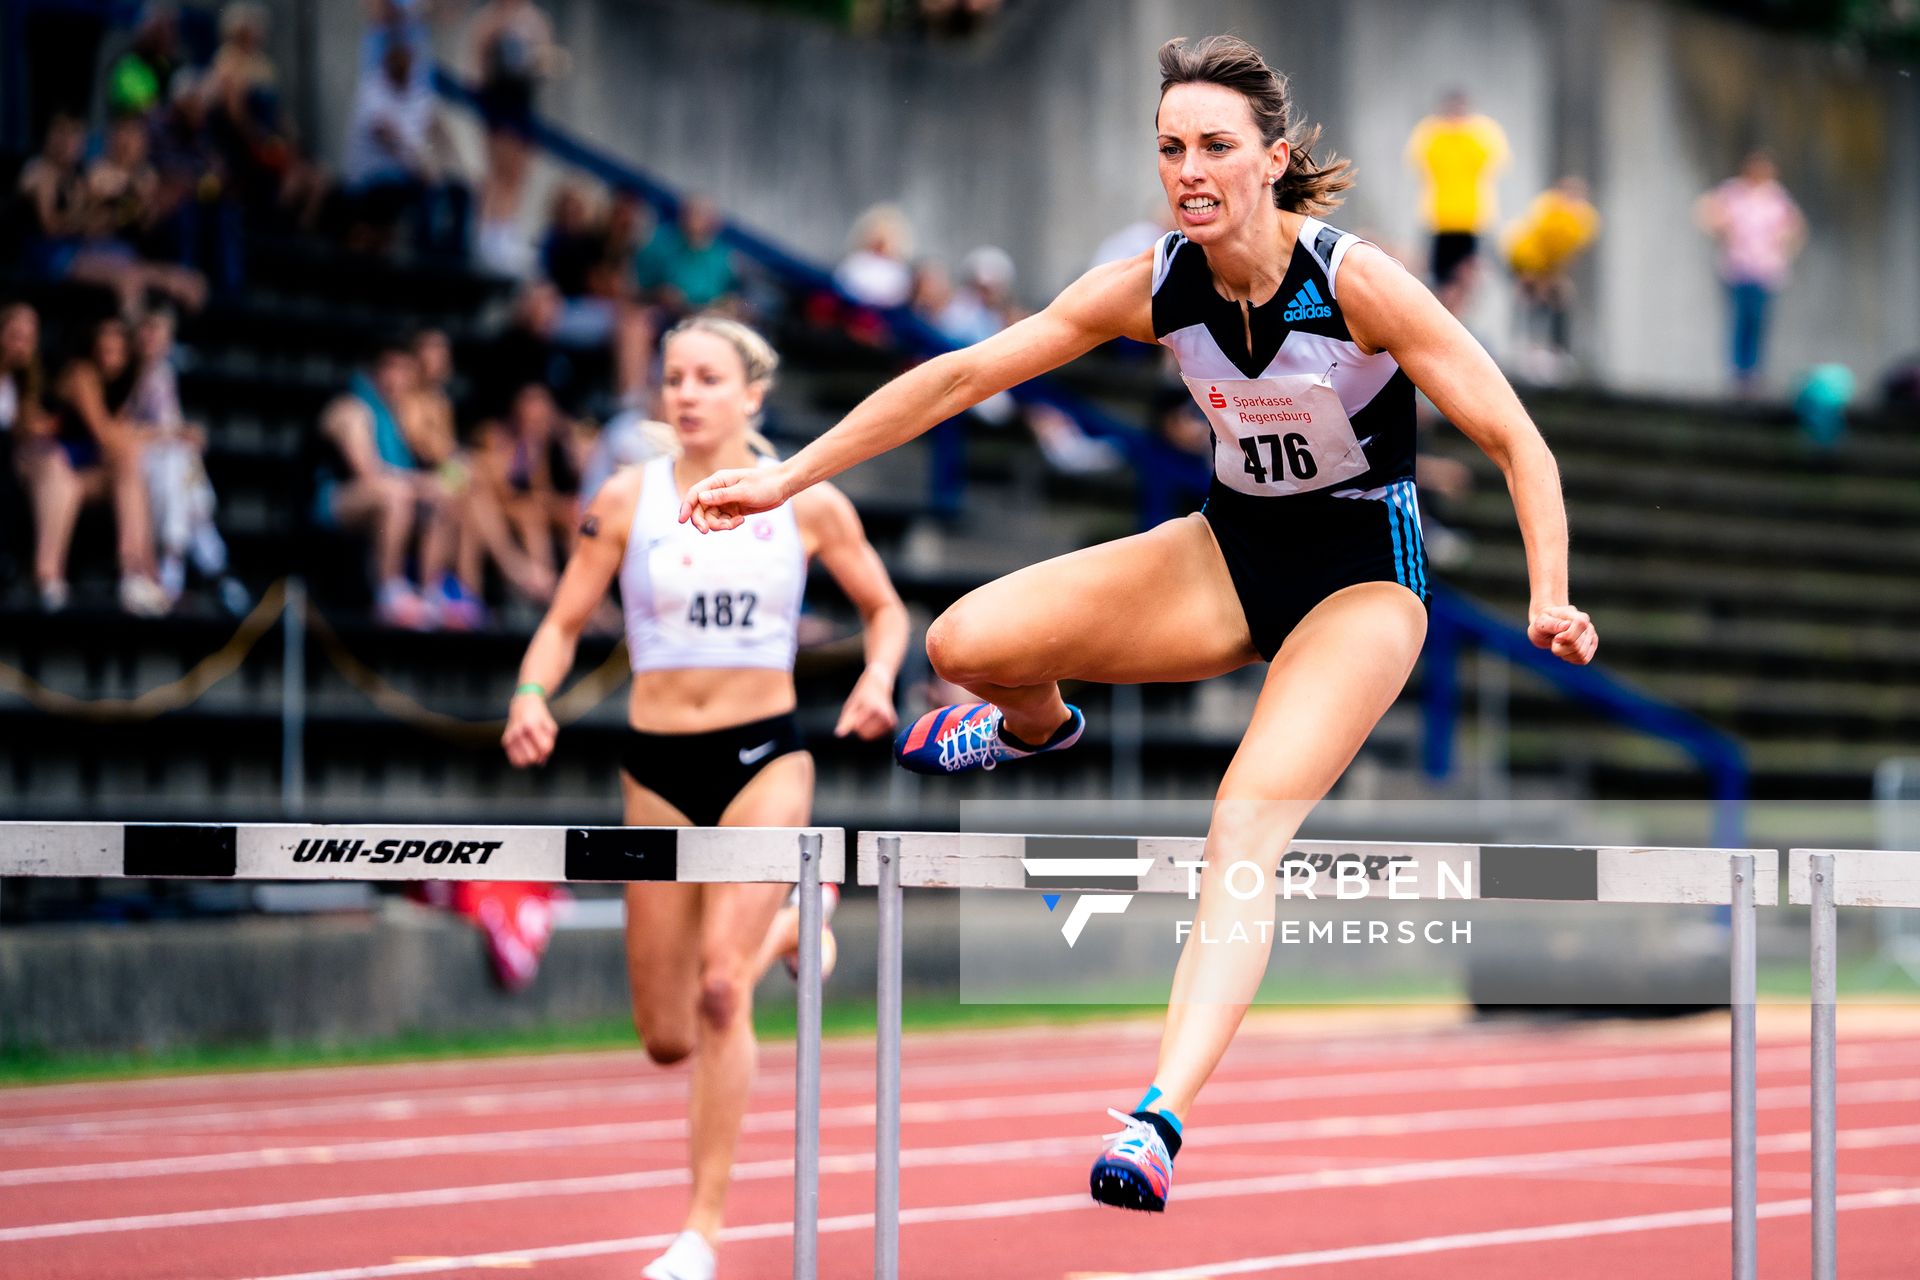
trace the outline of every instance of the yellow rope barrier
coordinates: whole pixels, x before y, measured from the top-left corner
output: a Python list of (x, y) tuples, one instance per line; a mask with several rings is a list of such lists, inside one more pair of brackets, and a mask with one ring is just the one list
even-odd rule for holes
[(147, 721), (189, 705), (238, 669), (262, 637), (277, 623), (285, 607), (286, 584), (283, 579), (273, 584), (243, 621), (227, 644), (195, 665), (182, 676), (129, 699), (88, 700), (55, 690), (17, 669), (0, 663), (0, 689), (23, 698), (37, 709), (51, 714), (101, 723), (121, 723)]
[[(142, 722), (186, 707), (238, 670), (265, 634), (279, 622), (287, 606), (286, 580), (273, 583), (223, 647), (205, 658), (180, 677), (131, 698), (89, 700), (52, 689), (19, 669), (0, 663), (0, 691), (15, 694), (46, 714), (100, 723)], [(497, 743), (507, 724), (504, 719), (470, 721), (436, 711), (403, 692), (348, 650), (329, 621), (309, 601), (304, 616), (335, 669), (382, 712), (396, 720), (461, 745), (489, 746)], [(619, 689), (627, 678), (627, 652), (623, 639), (601, 665), (552, 701), (554, 718), (563, 725), (583, 718)]]
[[(400, 690), (348, 650), (326, 618), (309, 603), (306, 617), (327, 658), (340, 674), (382, 712), (392, 718), (462, 746), (488, 746), (497, 744), (506, 727), (505, 718), (473, 721), (437, 712)], [(563, 725), (576, 721), (592, 711), (623, 684), (627, 677), (626, 645), (623, 639), (600, 666), (552, 701), (551, 708), (556, 721)]]

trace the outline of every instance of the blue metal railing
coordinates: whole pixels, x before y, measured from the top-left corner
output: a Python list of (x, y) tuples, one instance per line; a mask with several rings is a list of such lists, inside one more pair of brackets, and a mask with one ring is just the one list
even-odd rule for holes
[[(1749, 783), (1745, 756), (1736, 740), (1686, 710), (1657, 700), (1601, 669), (1570, 665), (1531, 645), (1524, 631), (1447, 588), (1435, 586), (1425, 651), (1423, 765), (1437, 779), (1451, 773), (1454, 736), (1459, 714), (1458, 660), (1466, 647), (1475, 645), (1543, 678), (1569, 698), (1635, 730), (1675, 743), (1689, 753), (1707, 773), (1715, 802), (1714, 839), (1724, 847), (1739, 847)], [(1059, 409), (1087, 431), (1119, 447), (1136, 475), (1138, 513), (1144, 528), (1180, 513), (1177, 499), (1192, 487), (1192, 480), (1168, 446), (1041, 378), (1012, 390), (1017, 401)], [(626, 163), (536, 119), (531, 138), (556, 158), (616, 189), (634, 193), (665, 217), (676, 216), (682, 201), (671, 189)], [(793, 287), (825, 292), (853, 306), (828, 271), (729, 221), (721, 232), (721, 241)], [(932, 502), (938, 509), (956, 510), (964, 492), (966, 427), (957, 419), (934, 429)], [(928, 357), (956, 349), (956, 344), (905, 307), (881, 313), (903, 348)], [(442, 68), (435, 68), (435, 88), (450, 100), (477, 108), (477, 94)]]
[(1689, 711), (1656, 699), (1596, 666), (1573, 666), (1532, 645), (1524, 631), (1449, 588), (1435, 586), (1423, 659), (1423, 766), (1430, 777), (1441, 779), (1451, 774), (1455, 732), (1460, 713), (1459, 660), (1467, 646), (1475, 646), (1543, 678), (1569, 699), (1628, 727), (1675, 744), (1690, 755), (1706, 773), (1714, 802), (1714, 841), (1722, 847), (1739, 847), (1743, 844), (1744, 806), (1751, 785), (1745, 754), (1737, 740)]

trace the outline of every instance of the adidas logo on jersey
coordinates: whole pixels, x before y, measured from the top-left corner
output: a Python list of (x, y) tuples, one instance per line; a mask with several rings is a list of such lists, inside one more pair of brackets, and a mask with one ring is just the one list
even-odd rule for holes
[(1292, 300), (1283, 313), (1283, 320), (1291, 322), (1313, 319), (1323, 319), (1332, 317), (1332, 309), (1325, 302), (1313, 281), (1308, 280)]

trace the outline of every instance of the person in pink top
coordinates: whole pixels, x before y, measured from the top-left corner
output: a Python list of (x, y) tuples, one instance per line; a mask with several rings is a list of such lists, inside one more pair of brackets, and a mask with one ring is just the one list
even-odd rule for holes
[(1784, 285), (1791, 264), (1806, 240), (1806, 222), (1795, 202), (1778, 180), (1776, 167), (1769, 153), (1757, 149), (1748, 155), (1740, 172), (1701, 197), (1695, 208), (1698, 223), (1720, 243), (1718, 270), (1728, 289), (1732, 319), (1731, 354), (1735, 383), (1742, 395), (1751, 395), (1759, 385), (1767, 316), (1773, 295)]

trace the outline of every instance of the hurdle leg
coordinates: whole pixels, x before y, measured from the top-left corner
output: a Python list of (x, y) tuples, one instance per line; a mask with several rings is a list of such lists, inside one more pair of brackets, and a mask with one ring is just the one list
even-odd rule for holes
[(820, 936), (822, 911), (820, 881), (822, 837), (812, 833), (800, 835), (799, 920), (799, 968), (797, 998), (793, 1280), (814, 1280), (817, 1270), (819, 1199), (822, 961)]
[(1731, 984), (1732, 1218), (1733, 1274), (1736, 1280), (1754, 1280), (1756, 1273), (1757, 1215), (1756, 990), (1755, 906), (1753, 888), (1754, 858), (1742, 853), (1731, 858)]
[(903, 928), (899, 837), (882, 836), (878, 840), (879, 929), (877, 991), (874, 1275), (877, 1280), (897, 1280), (899, 1273), (899, 1215)]
[(1836, 1163), (1837, 944), (1832, 855), (1815, 854), (1810, 857), (1811, 937), (1811, 1108), (1812, 1280), (1834, 1280), (1837, 1272), (1836, 1243)]

